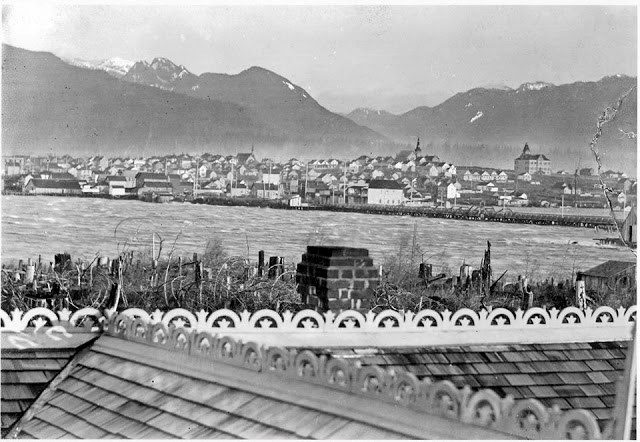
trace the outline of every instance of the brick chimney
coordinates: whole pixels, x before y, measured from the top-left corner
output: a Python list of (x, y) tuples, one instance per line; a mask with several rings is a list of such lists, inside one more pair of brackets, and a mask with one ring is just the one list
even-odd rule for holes
[(309, 308), (322, 312), (330, 310), (337, 312), (351, 309), (366, 312), (373, 307), (373, 293), (378, 284), (378, 269), (374, 266), (367, 249), (332, 246), (307, 246), (307, 253), (302, 255), (302, 262), (297, 265), (296, 280), (303, 304), (307, 304)]

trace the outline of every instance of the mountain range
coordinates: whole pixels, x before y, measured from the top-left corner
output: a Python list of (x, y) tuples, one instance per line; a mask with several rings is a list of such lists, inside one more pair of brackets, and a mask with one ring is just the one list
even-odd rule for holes
[(76, 66), (79, 62), (70, 64), (49, 53), (29, 51), (3, 44), (2, 82), (3, 150), (7, 153), (27, 152), (36, 153), (127, 154), (213, 151), (228, 154), (248, 150), (253, 143), (257, 146), (259, 155), (284, 157), (298, 155), (319, 157), (337, 152), (348, 155), (391, 149), (395, 146), (385, 137), (342, 116), (332, 113), (320, 105), (306, 92), (285, 78), (265, 69), (254, 67), (235, 75), (205, 74), (198, 76), (164, 58), (156, 58), (151, 63), (135, 62), (124, 76), (104, 70), (103, 64)]
[(253, 67), (234, 75), (207, 73), (197, 75), (165, 58), (134, 62), (117, 58), (94, 61), (61, 59), (50, 53), (40, 53), (3, 45), (2, 87), (3, 109), (3, 149), (8, 152), (61, 153), (118, 153), (196, 151), (237, 152), (255, 143), (260, 155), (282, 157), (358, 156), (362, 154), (393, 154), (400, 149), (414, 146), (418, 135), (427, 150), (457, 164), (478, 164), (499, 167), (512, 167), (512, 159), (527, 141), (536, 150), (552, 158), (554, 168), (573, 168), (579, 160), (586, 168), (590, 161), (588, 148), (599, 114), (631, 89), (615, 120), (606, 127), (598, 143), (610, 168), (635, 170), (636, 142), (622, 133), (636, 132), (637, 78), (620, 75), (609, 76), (597, 81), (558, 85), (542, 82), (526, 83), (515, 89), (500, 85), (487, 86), (459, 93), (435, 107), (421, 106), (403, 114), (395, 114), (381, 110), (357, 109), (346, 115), (338, 115), (321, 106), (309, 93), (286, 78), (263, 68)]
[(520, 150), (526, 141), (541, 152), (553, 158), (555, 165), (568, 168), (575, 167), (576, 154), (585, 164), (589, 163), (589, 143), (595, 132), (598, 118), (606, 107), (614, 105), (621, 96), (631, 90), (614, 121), (606, 125), (598, 145), (607, 154), (608, 166), (635, 170), (636, 141), (623, 136), (623, 132), (636, 132), (637, 100), (637, 78), (614, 74), (596, 81), (558, 85), (542, 82), (525, 83), (515, 89), (505, 87), (495, 88), (476, 88), (456, 95), (434, 107), (419, 107), (400, 115), (380, 110), (356, 109), (346, 116), (359, 124), (369, 127), (395, 141), (403, 143), (414, 143), (418, 135), (422, 141), (437, 146), (467, 146), (458, 152), (440, 151), (451, 160), (458, 162), (486, 158), (485, 163), (499, 162), (504, 150), (487, 148), (498, 145), (516, 146)]

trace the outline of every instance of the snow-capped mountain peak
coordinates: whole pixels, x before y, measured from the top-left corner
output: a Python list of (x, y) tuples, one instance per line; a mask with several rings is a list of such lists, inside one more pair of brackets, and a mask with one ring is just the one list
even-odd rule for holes
[(517, 90), (520, 91), (538, 91), (545, 88), (555, 86), (551, 83), (550, 83), (538, 81), (536, 82), (528, 82), (521, 85)]
[(135, 63), (135, 62), (118, 57), (111, 57), (113, 58), (102, 60), (93, 60), (71, 59), (66, 59), (65, 61), (70, 64), (87, 69), (100, 70), (106, 71), (108, 73), (117, 77), (123, 77)]
[(107, 72), (117, 74), (123, 77), (128, 71), (135, 63), (131, 61), (118, 57), (114, 57), (104, 61), (98, 65), (98, 68), (107, 71)]

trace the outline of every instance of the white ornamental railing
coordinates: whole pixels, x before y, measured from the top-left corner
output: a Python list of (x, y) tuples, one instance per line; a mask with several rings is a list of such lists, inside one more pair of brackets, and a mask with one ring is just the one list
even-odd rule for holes
[[(209, 312), (203, 310), (194, 313), (180, 308), (165, 312), (158, 310), (150, 313), (142, 309), (130, 308), (119, 313), (154, 324), (159, 323), (169, 326), (204, 331), (272, 344), (286, 336), (291, 340), (291, 345), (314, 341), (319, 345), (356, 344), (366, 337), (379, 346), (398, 345), (400, 336), (410, 340), (403, 345), (428, 344), (431, 339), (441, 344), (505, 343), (509, 342), (530, 343), (561, 342), (588, 342), (594, 340), (630, 340), (637, 307), (615, 309), (604, 306), (594, 310), (569, 307), (562, 310), (537, 308), (513, 311), (501, 308), (477, 311), (462, 309), (455, 312), (427, 310), (403, 313), (390, 310), (362, 313), (349, 310), (337, 314), (330, 312), (322, 314), (312, 310), (304, 310), (294, 314), (288, 311), (281, 314), (271, 310), (262, 310), (252, 313), (246, 311), (239, 313), (226, 309)], [(48, 325), (60, 325), (86, 331), (100, 331), (100, 325), (112, 312), (88, 308), (72, 312), (66, 309), (57, 312), (44, 308), (35, 308), (25, 312), (15, 310), (9, 313), (0, 310), (0, 331), (22, 331), (29, 327), (39, 328)]]
[(56, 312), (47, 308), (41, 307), (37, 307), (24, 312), (18, 309), (13, 310), (10, 314), (4, 310), (0, 310), (0, 331), (5, 332), (23, 332), (29, 328), (34, 328), (36, 331), (44, 327), (58, 326), (62, 326), (68, 331), (100, 332), (107, 319), (100, 310), (93, 308), (83, 308), (74, 312), (68, 309), (60, 310)]

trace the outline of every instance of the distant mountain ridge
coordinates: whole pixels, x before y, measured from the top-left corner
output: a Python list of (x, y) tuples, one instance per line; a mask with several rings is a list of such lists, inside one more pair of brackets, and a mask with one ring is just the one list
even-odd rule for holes
[(277, 74), (261, 68), (251, 68), (236, 75), (210, 74), (195, 75), (166, 59), (158, 58), (149, 63), (137, 62), (119, 79), (102, 71), (94, 65), (82, 68), (68, 64), (50, 53), (33, 52), (3, 44), (2, 86), (3, 104), (3, 149), (7, 152), (44, 152), (87, 153), (117, 154), (127, 152), (150, 152), (201, 151), (232, 152), (246, 149), (253, 143), (266, 155), (329, 155), (335, 152), (359, 153), (384, 150), (393, 145), (385, 137), (325, 109), (303, 90)]
[(234, 145), (241, 143), (249, 144), (256, 139), (267, 139), (281, 142), (281, 134), (274, 134), (252, 120), (251, 113), (235, 104), (201, 100), (123, 81), (105, 72), (71, 66), (50, 53), (29, 51), (3, 45), (2, 82), (2, 127), (3, 153), (46, 154), (54, 152), (84, 155), (101, 154), (128, 154), (135, 155), (172, 152), (211, 144)]
[[(458, 93), (435, 107), (421, 106), (403, 114), (360, 108), (346, 115), (335, 114), (323, 107), (303, 89), (286, 78), (256, 65), (235, 75), (208, 73), (197, 75), (165, 58), (134, 62), (117, 58), (106, 60), (61, 60), (53, 54), (34, 52), (3, 45), (3, 151), (65, 152), (118, 153), (125, 151), (239, 151), (252, 144), (265, 146), (265, 155), (284, 155), (312, 157), (394, 153), (421, 138), (423, 147), (449, 161), (511, 167), (513, 154), (527, 140), (534, 149), (550, 155), (555, 168), (571, 168), (584, 159), (600, 113), (628, 90), (633, 90), (615, 120), (606, 127), (599, 142), (609, 167), (635, 171), (637, 144), (623, 133), (636, 133), (637, 78), (620, 75), (607, 76), (597, 81), (559, 85), (538, 81), (525, 83), (514, 89), (503, 85), (489, 85)], [(510, 146), (513, 152), (505, 153), (504, 146)]]
[(347, 147), (356, 143), (369, 151), (380, 151), (380, 145), (389, 144), (388, 139), (363, 126), (355, 126), (352, 120), (331, 112), (322, 106), (302, 88), (294, 84), (290, 80), (264, 68), (253, 66), (235, 75), (211, 73), (196, 75), (190, 72), (183, 66), (175, 64), (164, 58), (155, 58), (151, 63), (143, 62), (136, 62), (123, 78), (125, 81), (152, 86), (202, 99), (234, 103), (252, 110), (262, 124), (291, 135), (292, 139), (304, 139), (311, 136), (316, 137), (323, 143), (336, 144), (342, 143)]
[[(522, 146), (525, 141), (538, 146), (540, 150), (553, 151), (555, 164), (571, 168), (575, 151), (586, 152), (595, 128), (598, 117), (606, 107), (611, 106), (627, 91), (633, 90), (615, 120), (605, 128), (603, 136), (599, 141), (599, 146), (608, 151), (607, 158), (611, 166), (635, 168), (636, 146), (635, 140), (621, 139), (621, 130), (637, 133), (636, 124), (637, 78), (622, 75), (606, 76), (596, 82), (579, 82), (562, 85), (540, 82), (525, 83), (514, 89), (499, 89), (475, 88), (455, 95), (437, 106), (431, 107), (423, 106), (398, 115), (383, 111), (375, 111), (368, 109), (356, 109), (345, 116), (360, 124), (366, 126), (400, 143), (414, 143), (418, 135), (424, 143), (477, 146), (482, 145), (503, 145)], [(495, 159), (487, 152), (489, 162)]]

